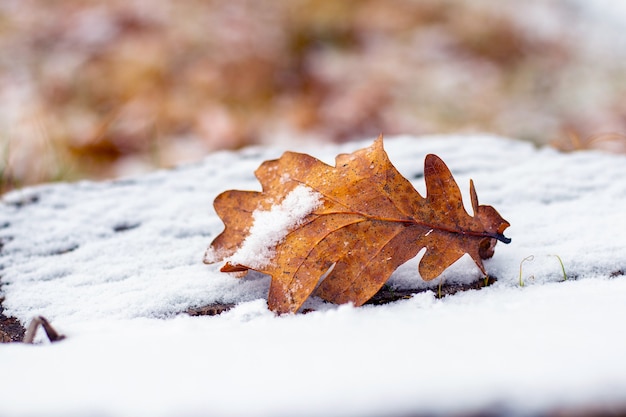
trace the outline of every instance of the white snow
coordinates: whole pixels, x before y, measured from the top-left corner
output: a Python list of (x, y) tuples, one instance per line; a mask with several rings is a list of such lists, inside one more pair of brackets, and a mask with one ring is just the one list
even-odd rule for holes
[[(244, 265), (259, 270), (268, 265), (275, 254), (274, 247), (283, 241), (289, 231), (299, 226), (307, 215), (314, 211), (321, 203), (322, 195), (305, 185), (299, 185), (289, 193), (280, 204), (273, 205), (269, 211), (263, 210), (255, 210), (252, 215), (253, 222), (248, 235), (244, 240), (242, 245), (235, 253), (224, 260), (234, 265)], [(209, 252), (205, 259), (209, 261), (218, 258)]]
[[(483, 278), (467, 255), (430, 284), (419, 280), (416, 258), (399, 268), (388, 283), (398, 288), (432, 288), (411, 298), (382, 306), (334, 306), (313, 298), (304, 305), (314, 313), (275, 317), (265, 306), (270, 279), (256, 272), (241, 280), (219, 272), (220, 265), (203, 265), (204, 249), (224, 227), (212, 208), (214, 196), (227, 189), (255, 190), (260, 187), (252, 172), (265, 160), (277, 158), (284, 149), (257, 148), (211, 154), (202, 163), (113, 182), (46, 185), (6, 194), (0, 209), (0, 269), (5, 312), (26, 324), (34, 315), (43, 314), (68, 339), (50, 345), (40, 333), (38, 345), (0, 344), (0, 416), (393, 416), (487, 412), (501, 415), (544, 414), (556, 411), (626, 411), (626, 333), (623, 329), (626, 315), (626, 156), (593, 152), (563, 153), (517, 141), (484, 136), (398, 137), (385, 139), (385, 147), (394, 165), (424, 196), (423, 161), (427, 152), (439, 155), (451, 169), (462, 191), (470, 213), (469, 179), (473, 177), (480, 204), (493, 205), (512, 226), (506, 231), (513, 243), (498, 246), (485, 268), (498, 282), (488, 288), (436, 299), (439, 282), (469, 282)], [(364, 142), (290, 149), (305, 152), (331, 163), (336, 155), (371, 145), (373, 138)], [(188, 317), (183, 310), (216, 302), (236, 303), (236, 307), (218, 317)], [(521, 261), (532, 254), (535, 258), (522, 264), (523, 287), (519, 286)], [(562, 259), (568, 278), (565, 282), (557, 256)], [(292, 203), (276, 205), (278, 213)], [(310, 204), (313, 194), (302, 193)]]

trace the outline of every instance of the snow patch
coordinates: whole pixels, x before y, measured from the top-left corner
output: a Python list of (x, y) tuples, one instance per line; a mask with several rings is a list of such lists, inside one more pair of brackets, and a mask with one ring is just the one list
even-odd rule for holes
[(253, 214), (253, 223), (248, 235), (239, 249), (231, 256), (224, 260), (234, 265), (244, 265), (254, 269), (260, 269), (268, 265), (275, 254), (275, 246), (284, 240), (290, 231), (302, 224), (306, 216), (320, 206), (322, 195), (309, 187), (303, 185), (299, 185), (287, 195), (281, 203), (272, 206), (270, 210), (256, 210)]

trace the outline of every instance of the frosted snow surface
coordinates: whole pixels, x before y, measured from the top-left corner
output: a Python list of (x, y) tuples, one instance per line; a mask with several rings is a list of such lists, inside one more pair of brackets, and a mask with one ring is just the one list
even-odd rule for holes
[[(390, 160), (424, 195), (423, 161), (427, 152), (441, 156), (456, 177), (470, 213), (469, 179), (473, 177), (480, 203), (493, 205), (512, 226), (506, 231), (513, 243), (499, 246), (484, 267), (498, 281), (488, 288), (436, 299), (437, 280), (426, 285), (417, 275), (417, 258), (400, 267), (388, 282), (398, 288), (434, 288), (410, 298), (381, 306), (334, 306), (313, 298), (305, 304), (314, 313), (276, 317), (265, 307), (269, 278), (255, 273), (241, 280), (219, 272), (220, 264), (203, 265), (205, 248), (224, 227), (212, 208), (212, 200), (225, 189), (260, 190), (253, 173), (263, 160), (277, 158), (284, 149), (256, 148), (211, 154), (200, 164), (113, 182), (46, 185), (6, 194), (0, 207), (1, 275), (5, 312), (26, 323), (36, 314), (45, 315), (68, 339), (51, 345), (38, 336), (39, 345), (0, 345), (0, 416), (396, 416), (487, 412), (503, 415), (533, 415), (559, 411), (626, 410), (626, 211), (626, 157), (595, 152), (562, 153), (512, 140), (487, 136), (389, 137), (384, 141)], [(446, 282), (469, 282), (483, 278), (467, 255), (442, 274)], [(372, 141), (297, 149), (332, 163), (335, 155), (368, 146)], [(215, 317), (190, 317), (180, 312), (214, 302), (237, 303), (234, 309)], [(519, 286), (521, 261), (532, 254), (535, 258), (522, 264), (523, 287)], [(563, 262), (569, 280), (564, 281), (557, 254)]]

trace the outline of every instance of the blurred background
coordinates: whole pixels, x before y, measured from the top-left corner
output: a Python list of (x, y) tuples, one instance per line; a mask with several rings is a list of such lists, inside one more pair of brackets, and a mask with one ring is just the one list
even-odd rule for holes
[(253, 144), (300, 144), (315, 141), (338, 142), (378, 135), (487, 132), (570, 150), (596, 148), (617, 152), (626, 152), (626, 3), (621, 0), (472, 0), (239, 0), (229, 1), (173, 0), (0, 0), (0, 191), (47, 181), (113, 178), (196, 160), (216, 149), (234, 149)]

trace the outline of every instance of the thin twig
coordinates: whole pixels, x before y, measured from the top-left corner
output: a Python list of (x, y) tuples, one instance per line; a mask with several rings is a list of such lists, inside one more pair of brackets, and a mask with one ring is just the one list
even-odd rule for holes
[(58, 333), (47, 320), (42, 316), (36, 316), (31, 322), (28, 327), (25, 334), (23, 342), (25, 343), (32, 344), (36, 335), (39, 326), (43, 327), (50, 342), (54, 342), (59, 341), (64, 339), (66, 337), (63, 335)]

